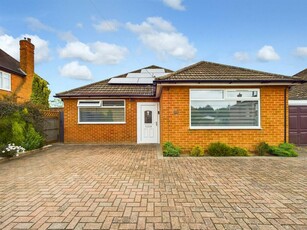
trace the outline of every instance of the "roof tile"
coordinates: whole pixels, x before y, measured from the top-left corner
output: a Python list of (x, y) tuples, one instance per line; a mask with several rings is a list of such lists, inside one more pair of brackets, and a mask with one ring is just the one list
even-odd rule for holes
[(18, 75), (22, 76), (26, 76), (26, 73), (20, 69), (20, 64), (19, 62), (4, 51), (1, 48), (0, 50), (0, 69), (1, 69), (8, 72), (17, 74)]
[[(209, 62), (202, 61), (195, 64), (179, 70), (158, 79), (157, 78), (157, 82), (170, 81), (178, 82), (183, 81), (229, 81), (240, 81), (244, 80), (261, 81), (265, 80), (268, 81), (270, 80), (275, 81), (297, 81), (292, 78), (288, 76), (270, 73), (254, 70), (238, 67)], [(299, 81), (299, 79), (296, 80)]]
[[(289, 94), (289, 99), (292, 100), (307, 100), (307, 83), (304, 84), (291, 87)], [(302, 79), (307, 81), (307, 68), (302, 71), (294, 75), (294, 77), (298, 77)]]

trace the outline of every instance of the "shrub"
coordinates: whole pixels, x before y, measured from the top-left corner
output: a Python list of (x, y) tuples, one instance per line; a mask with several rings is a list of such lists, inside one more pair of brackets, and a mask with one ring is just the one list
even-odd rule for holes
[(296, 147), (292, 144), (287, 143), (283, 143), (278, 146), (279, 147), (273, 146), (271, 146), (270, 149), (270, 153), (273, 155), (281, 156), (286, 157), (297, 157), (298, 155), (294, 148)]
[(20, 146), (24, 147), (28, 150), (38, 148), (42, 146), (44, 141), (43, 136), (43, 117), (41, 113), (38, 108), (30, 103), (21, 104), (17, 104), (11, 101), (6, 101), (2, 100), (0, 103), (0, 146), (6, 146), (10, 143), (14, 143), (16, 146)]
[(249, 155), (247, 150), (239, 147), (231, 147), (226, 144), (218, 142), (216, 143), (211, 143), (208, 148), (208, 155), (213, 156), (247, 156)]
[(14, 156), (18, 156), (19, 154), (24, 152), (25, 150), (26, 149), (20, 146), (16, 146), (13, 142), (12, 144), (8, 144), (7, 146), (3, 146), (1, 149), (0, 156), (6, 157), (9, 158)]
[(259, 143), (256, 147), (256, 151), (255, 151), (259, 156), (263, 156), (270, 153), (270, 147), (266, 142), (263, 142)]
[(190, 156), (204, 156), (204, 149), (203, 148), (199, 146), (195, 146), (195, 148), (194, 146), (190, 153)]
[(180, 148), (175, 146), (170, 142), (166, 142), (163, 146), (163, 156), (167, 156), (178, 157), (180, 154)]
[(233, 146), (232, 151), (233, 156), (247, 156), (249, 155), (247, 150), (239, 147), (234, 147)]
[(31, 150), (39, 148), (43, 146), (43, 142), (44, 142), (43, 138), (39, 133), (35, 131), (34, 127), (31, 125), (29, 125), (27, 133), (25, 135), (25, 139), (22, 143), (21, 145), (26, 149), (29, 150)]
[(232, 148), (224, 143), (217, 142), (215, 143), (211, 143), (208, 148), (208, 155), (213, 156), (232, 156)]

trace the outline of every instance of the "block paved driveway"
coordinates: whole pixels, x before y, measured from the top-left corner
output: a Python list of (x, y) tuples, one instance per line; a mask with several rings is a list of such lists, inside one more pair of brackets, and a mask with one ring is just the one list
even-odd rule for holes
[(176, 158), (158, 159), (155, 146), (147, 145), (141, 146), (56, 145), (29, 156), (6, 162), (0, 163), (0, 229), (140, 229), (307, 229), (307, 162), (307, 158)]

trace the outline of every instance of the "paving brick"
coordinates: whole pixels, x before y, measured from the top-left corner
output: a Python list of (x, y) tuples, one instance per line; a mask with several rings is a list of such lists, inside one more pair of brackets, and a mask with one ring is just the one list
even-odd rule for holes
[(158, 159), (155, 145), (130, 145), (116, 146), (88, 145), (56, 145), (50, 148), (24, 158), (0, 163), (0, 229), (191, 229), (307, 229), (306, 201), (307, 197), (305, 190), (307, 183), (306, 157), (290, 158), (193, 158), (186, 157)]

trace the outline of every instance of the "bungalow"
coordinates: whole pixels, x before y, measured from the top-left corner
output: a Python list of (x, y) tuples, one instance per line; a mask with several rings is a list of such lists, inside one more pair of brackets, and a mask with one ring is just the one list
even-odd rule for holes
[(20, 63), (0, 48), (0, 98), (7, 96), (15, 96), (18, 102), (22, 102), (29, 101), (32, 93), (32, 84), (34, 76), (34, 46), (31, 42), (31, 38), (26, 38), (20, 41)]
[(70, 143), (163, 143), (170, 141), (187, 151), (196, 145), (207, 146), (211, 143), (218, 141), (252, 150), (261, 140), (273, 145), (288, 141), (288, 93), (290, 85), (297, 85), (303, 83), (302, 79), (237, 67), (202, 61), (174, 72), (158, 66), (151, 66), (105, 80), (57, 94), (64, 102), (64, 142)]

